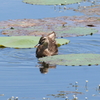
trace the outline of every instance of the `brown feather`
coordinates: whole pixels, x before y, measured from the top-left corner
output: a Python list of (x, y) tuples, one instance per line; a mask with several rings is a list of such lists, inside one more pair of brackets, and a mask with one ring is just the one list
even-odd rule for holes
[(36, 53), (36, 57), (40, 58), (41, 57), (49, 56), (56, 55), (58, 52), (58, 48), (55, 40), (56, 36), (57, 35), (53, 32), (49, 34), (45, 37), (43, 36), (42, 36), (39, 41), (39, 46), (37, 48)]

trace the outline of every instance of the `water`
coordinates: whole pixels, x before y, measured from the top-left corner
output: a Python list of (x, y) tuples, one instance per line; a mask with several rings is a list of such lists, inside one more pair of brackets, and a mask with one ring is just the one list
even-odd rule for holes
[[(73, 91), (82, 92), (82, 94), (77, 94), (78, 98), (82, 99), (80, 100), (86, 100), (83, 98), (87, 97), (91, 99), (92, 100), (99, 100), (99, 90), (97, 90), (98, 87), (100, 83), (99, 78), (100, 66), (80, 66), (82, 67), (76, 66), (75, 67), (69, 66), (55, 66), (51, 68), (47, 68), (48, 72), (47, 74), (42, 74), (40, 70), (41, 69), (38, 62), (37, 58), (35, 56), (35, 49), (21, 49), (3, 48), (5, 49), (0, 49), (0, 56), (1, 54), (0, 61), (0, 93), (5, 95), (0, 97), (3, 100), (12, 96), (18, 96), (19, 98), (19, 100), (34, 100), (32, 99), (38, 100), (42, 100), (43, 97), (48, 98), (50, 98), (50, 100), (55, 100), (53, 99), (60, 100), (64, 100), (64, 98), (58, 97), (60, 98), (55, 98), (50, 94), (59, 94), (59, 91)], [(99, 45), (100, 39), (100, 35), (97, 34), (92, 36), (76, 37), (78, 38), (74, 37), (67, 38), (73, 41), (68, 44), (69, 45), (61, 46), (59, 49), (59, 54), (82, 53), (96, 53), (100, 54), (100, 43)], [(65, 96), (67, 96), (72, 100), (73, 94), (75, 93), (71, 93), (67, 95)], [(73, 86), (77, 80), (78, 84), (77, 90), (74, 86)], [(85, 87), (85, 81), (87, 80), (89, 81), (87, 86), (87, 90)], [(95, 42), (93, 41), (96, 40)], [(96, 96), (91, 96), (94, 95)]]
[[(71, 100), (73, 99), (73, 95), (76, 95), (79, 99), (80, 100), (86, 100), (87, 96), (88, 100), (99, 100), (100, 98), (100, 90), (99, 86), (100, 82), (99, 80), (100, 72), (100, 65), (96, 66), (73, 66), (75, 67), (69, 66), (62, 66), (58, 65), (54, 66), (50, 66), (47, 68), (43, 68), (42, 64), (40, 64), (38, 60), (35, 56), (35, 53), (36, 49), (22, 49), (4, 48), (0, 48), (0, 100), (6, 100), (11, 97), (13, 97), (12, 96), (20, 98), (17, 100), (63, 100), (67, 97)], [(54, 9), (50, 6), (42, 6), (30, 5), (22, 3), (21, 0), (9, 0), (9, 3), (7, 0), (3, 0), (0, 4), (0, 20), (16, 19), (31, 18), (40, 18), (53, 17), (62, 16), (66, 15), (66, 16), (70, 15), (71, 16), (76, 14), (81, 15), (81, 13), (77, 13), (73, 11), (68, 11), (60, 13), (56, 11), (55, 13)], [(86, 36), (78, 37), (67, 37), (71, 42), (67, 45), (66, 45), (59, 47), (59, 54), (83, 53), (95, 53), (100, 54), (100, 34), (95, 34), (91, 36), (90, 35)], [(40, 13), (40, 8), (41, 10), (42, 13)], [(88, 80), (87, 84), (86, 80)]]
[[(60, 6), (60, 8), (59, 10), (59, 6), (53, 7), (55, 6), (44, 6), (38, 5), (40, 6), (36, 5), (31, 5), (23, 3), (22, 4), (22, 0), (8, 0), (10, 1), (6, 0), (1, 0), (0, 7), (0, 20), (16, 19), (32, 18), (32, 19), (34, 18), (35, 19), (51, 17), (64, 16), (74, 16), (79, 15), (77, 16), (82, 15), (84, 14), (80, 13), (79, 13), (72, 10), (64, 10), (64, 7), (66, 6)], [(87, 6), (91, 4), (90, 2), (84, 2), (80, 4), (67, 5), (66, 7), (69, 8), (76, 8), (80, 5), (81, 6), (87, 5)], [(93, 0), (89, 0), (91, 1)], [(49, 14), (48, 12), (49, 10)]]
[(62, 51), (63, 49), (63, 52), (60, 52), (61, 54), (66, 53), (64, 54), (69, 53), (67, 54), (72, 53), (95, 53), (99, 54), (100, 52), (99, 50), (100, 46), (99, 41), (100, 43), (100, 35), (99, 34), (95, 34), (93, 35), (91, 37), (91, 35), (79, 37), (68, 37), (67, 40), (68, 38), (71, 42), (66, 46), (65, 45), (60, 47)]

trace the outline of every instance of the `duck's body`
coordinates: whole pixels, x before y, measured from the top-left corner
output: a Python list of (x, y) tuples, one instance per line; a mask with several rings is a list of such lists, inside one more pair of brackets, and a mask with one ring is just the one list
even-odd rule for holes
[(37, 47), (36, 53), (36, 57), (39, 57), (37, 58), (42, 57), (56, 55), (58, 52), (58, 48), (55, 40), (56, 34), (53, 32), (49, 34), (45, 37), (43, 35), (40, 39), (38, 44), (39, 44)]

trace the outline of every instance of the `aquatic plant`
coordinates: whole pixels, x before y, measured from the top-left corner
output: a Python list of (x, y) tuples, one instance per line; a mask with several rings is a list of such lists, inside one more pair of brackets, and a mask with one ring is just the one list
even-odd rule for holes
[(39, 61), (44, 62), (55, 65), (59, 65), (74, 66), (79, 66), (86, 65), (91, 66), (92, 65), (96, 65), (100, 64), (100, 54), (68, 54), (64, 55), (59, 55), (44, 57), (39, 59)]
[(55, 32), (57, 37), (65, 37), (80, 36), (91, 35), (98, 32), (97, 31), (97, 30), (93, 28), (87, 27), (75, 27), (71, 26), (73, 27), (65, 26), (66, 27), (60, 26), (52, 26), (52, 27), (48, 29), (46, 26), (44, 29), (44, 26), (32, 26), (34, 27), (23, 28), (19, 27), (21, 28), (15, 28), (13, 29), (9, 28), (11, 29), (6, 29), (2, 31), (2, 34), (6, 35), (15, 36), (29, 35), (33, 35), (38, 36), (45, 35), (53, 31)]
[(81, 0), (23, 0), (24, 3), (27, 3), (37, 5), (64, 5), (76, 3), (83, 1)]
[[(40, 38), (41, 37), (29, 36), (12, 36), (10, 37), (0, 37), (0, 47), (4, 47), (17, 48), (34, 48), (34, 47), (38, 42)], [(56, 39), (58, 46), (59, 46), (69, 43), (69, 40), (65, 39)]]
[[(15, 20), (1, 21), (0, 24), (0, 29), (2, 29), (2, 33), (3, 35), (16, 36), (21, 36), (25, 35), (32, 36), (32, 35), (37, 36), (45, 35), (51, 32), (52, 31), (54, 31), (55, 32), (57, 37), (67, 37), (78, 36), (91, 35), (98, 32), (99, 31), (94, 28), (89, 27), (91, 26), (95, 26), (95, 28), (98, 22), (99, 24), (98, 18), (94, 18), (80, 17), (69, 17), (64, 16), (64, 17), (49, 18), (41, 19), (23, 19)], [(68, 22), (70, 22), (71, 20), (72, 24)]]

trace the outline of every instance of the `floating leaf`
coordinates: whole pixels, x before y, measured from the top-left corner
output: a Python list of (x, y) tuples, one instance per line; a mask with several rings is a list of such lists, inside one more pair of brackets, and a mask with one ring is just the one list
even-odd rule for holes
[[(40, 38), (41, 37), (29, 36), (12, 36), (10, 37), (0, 37), (0, 47), (5, 47), (18, 48), (34, 48), (34, 47), (38, 42)], [(57, 41), (58, 46), (69, 43), (69, 40), (65, 39), (56, 39)]]
[[(92, 25), (96, 26), (98, 22), (99, 24), (99, 19), (96, 17), (90, 18), (90, 17), (88, 18), (84, 16), (82, 17), (69, 17), (64, 16), (64, 17), (49, 18), (39, 19), (21, 19), (15, 20), (1, 21), (0, 24), (0, 28), (2, 29), (6, 29), (2, 31), (3, 36), (4, 35), (17, 36), (29, 35), (27, 36), (33, 35), (38, 36), (45, 35), (51, 32), (51, 31), (55, 31), (57, 35), (57, 37), (67, 37), (76, 36), (89, 35), (95, 33), (97, 33), (97, 30), (95, 30), (100, 28), (93, 28), (87, 27), (85, 26), (90, 25), (94, 24)], [(69, 22), (71, 21), (72, 23), (70, 24)], [(81, 26), (83, 27), (80, 27)]]
[(66, 39), (56, 39), (56, 40), (58, 47), (65, 44), (68, 44), (70, 41)]
[(67, 1), (63, 0), (23, 0), (23, 2), (31, 4), (42, 5), (60, 5), (58, 4), (63, 5), (64, 5), (76, 3), (83, 1), (81, 0), (65, 0)]
[(97, 33), (97, 30), (93, 28), (83, 27), (57, 27), (55, 28), (55, 32), (56, 32), (58, 37), (64, 36), (62, 37), (74, 36), (78, 36), (91, 35), (94, 33)]
[(49, 63), (50, 64), (59, 65), (74, 66), (89, 65), (87, 66), (96, 65), (100, 64), (100, 54), (67, 54), (65, 55), (59, 55), (44, 57), (39, 59), (39, 61)]
[[(51, 26), (58, 25), (66, 22), (64, 21), (63, 21), (59, 19), (59, 20), (56, 18), (45, 18), (43, 19), (20, 19), (12, 20), (4, 21), (0, 21), (0, 29), (4, 29), (13, 27), (13, 28), (17, 27), (21, 27), (25, 28), (35, 26), (43, 26), (43, 27), (47, 26)], [(52, 22), (52, 23), (51, 24), (51, 22)]]
[(66, 37), (77, 36), (92, 35), (93, 33), (97, 33), (97, 30), (93, 28), (87, 27), (75, 27), (63, 26), (65, 27), (61, 26), (51, 26), (48, 30), (48, 27), (40, 26), (35, 26), (27, 28), (23, 28), (19, 27), (21, 28), (9, 29), (2, 31), (2, 34), (5, 34), (13, 36), (13, 35), (17, 36), (15, 35), (35, 35), (36, 36), (45, 35), (51, 32), (52, 31), (54, 31), (56, 33), (57, 37)]

